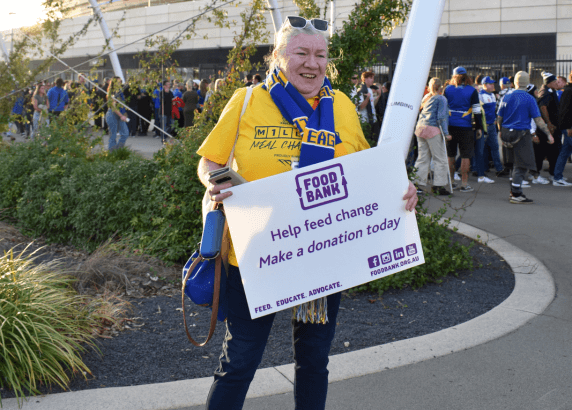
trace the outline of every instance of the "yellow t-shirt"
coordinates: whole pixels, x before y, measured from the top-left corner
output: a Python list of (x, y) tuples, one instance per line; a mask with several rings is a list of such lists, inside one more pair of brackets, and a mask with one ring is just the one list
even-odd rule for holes
[[(300, 156), (301, 138), (296, 127), (290, 124), (282, 115), (267, 91), (258, 85), (253, 91), (245, 112), (240, 122), (240, 129), (235, 149), (233, 169), (249, 182), (291, 170), (291, 158)], [(218, 164), (226, 164), (232, 149), (247, 88), (237, 90), (227, 104), (217, 124), (196, 153)], [(339, 135), (342, 142), (335, 147), (335, 158), (370, 148), (364, 137), (354, 105), (346, 95), (336, 90), (334, 94), (334, 116), (335, 130)], [(229, 263), (237, 267), (238, 265), (232, 242), (229, 253)], [(316, 99), (306, 100), (312, 105)]]

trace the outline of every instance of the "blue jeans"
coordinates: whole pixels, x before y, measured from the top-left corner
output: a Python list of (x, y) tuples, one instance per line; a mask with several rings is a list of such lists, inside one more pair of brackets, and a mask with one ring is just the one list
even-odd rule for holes
[[(499, 172), (503, 170), (503, 166), (500, 158), (500, 154), (498, 140), (498, 133), (495, 124), (487, 124), (488, 135), (485, 141), (485, 147), (489, 147), (494, 164), (496, 171)], [(487, 159), (485, 156), (483, 164), (486, 170), (487, 168)]]
[[(163, 130), (166, 132), (171, 133), (170, 130), (171, 122), (172, 118), (169, 116), (161, 116), (161, 124), (165, 125), (164, 126)], [(159, 135), (164, 135), (166, 138), (166, 134), (164, 134), (160, 131), (159, 130)]]
[(569, 137), (566, 130), (562, 132), (563, 142), (554, 170), (554, 179), (559, 180), (563, 178), (563, 173), (566, 163), (568, 159), (572, 153), (572, 137)]
[(484, 167), (484, 158), (485, 137), (484, 132), (477, 140), (476, 131), (474, 135), (475, 141), (475, 152), (473, 160), (473, 165), (472, 169), (477, 172), (478, 177), (482, 177), (485, 176)]
[(160, 126), (161, 128), (161, 112), (160, 108), (156, 108), (155, 106), (154, 110), (154, 114), (155, 122), (154, 127), (155, 125), (154, 131), (155, 135), (160, 136), (161, 134), (159, 128)]
[[(251, 320), (239, 270), (239, 268), (230, 265), (227, 286), (228, 307), (227, 330), (218, 369), (214, 372), (214, 381), (211, 387), (206, 406), (207, 410), (242, 410), (247, 392), (263, 354), (275, 315), (272, 314)], [(320, 410), (325, 408), (328, 385), (328, 359), (331, 343), (334, 337), (337, 315), (342, 293), (336, 293), (328, 297), (328, 324), (305, 324), (293, 321), (293, 344), (295, 367), (295, 376), (294, 393), (296, 410)]]
[[(112, 111), (108, 110), (105, 117), (109, 128), (109, 139), (108, 150), (111, 151), (117, 148), (124, 147), (125, 143), (129, 136), (129, 131), (126, 122), (120, 120), (119, 116)], [(118, 143), (116, 143), (116, 135), (119, 130), (120, 135), (120, 139)]]

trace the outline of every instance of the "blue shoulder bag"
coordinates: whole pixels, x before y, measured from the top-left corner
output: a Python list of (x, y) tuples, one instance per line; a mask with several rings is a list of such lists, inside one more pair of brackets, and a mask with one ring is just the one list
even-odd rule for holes
[[(203, 200), (203, 215), (204, 223), (202, 239), (198, 250), (194, 252), (183, 268), (182, 277), (182, 306), (185, 331), (190, 342), (197, 347), (203, 346), (211, 339), (215, 329), (217, 319), (222, 322), (227, 319), (228, 303), (226, 295), (226, 287), (227, 273), (225, 268), (227, 256), (224, 247), (224, 241), (228, 232), (228, 227), (221, 203), (213, 203), (207, 191)], [(206, 340), (202, 343), (196, 342), (190, 335), (186, 321), (185, 294), (197, 305), (212, 308), (209, 333)], [(240, 117), (242, 118), (251, 95), (253, 89), (248, 86)], [(239, 125), (238, 127), (233, 148), (226, 166), (230, 167), (234, 158), (234, 150), (239, 133)]]

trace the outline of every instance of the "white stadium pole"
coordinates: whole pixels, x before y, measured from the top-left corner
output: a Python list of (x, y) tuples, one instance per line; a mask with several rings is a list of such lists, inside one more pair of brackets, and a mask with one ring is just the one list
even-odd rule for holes
[(335, 15), (336, 13), (335, 0), (331, 0), (330, 3), (330, 36), (333, 36), (335, 32)]
[(273, 23), (274, 27), (275, 33), (278, 32), (282, 24), (282, 19), (279, 7), (278, 6), (277, 0), (267, 0)]
[(431, 65), (445, 3), (445, 0), (414, 0), (407, 25), (390, 91), (382, 127), (378, 141), (378, 146), (398, 142), (404, 158), (407, 156), (429, 72)]
[(125, 80), (119, 61), (112, 39), (112, 37), (106, 22), (103, 16), (100, 8), (96, 0), (89, 0), (90, 3), (93, 9), (94, 14), (99, 22), (101, 29), (111, 51), (109, 54), (111, 63), (116, 77), (120, 77), (124, 84)]
[(0, 46), (1, 50), (4, 55), (7, 64), (10, 60), (10, 57), (5, 45), (2, 34), (0, 32)]

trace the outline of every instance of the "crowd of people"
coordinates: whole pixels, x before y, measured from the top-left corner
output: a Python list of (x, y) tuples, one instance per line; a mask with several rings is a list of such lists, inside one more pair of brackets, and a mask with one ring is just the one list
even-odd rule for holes
[[(508, 177), (511, 184), (509, 202), (514, 203), (532, 203), (522, 192), (522, 188), (528, 188), (533, 184), (551, 184), (556, 187), (568, 187), (572, 186), (563, 175), (563, 170), (572, 153), (572, 71), (568, 79), (543, 71), (543, 84), (540, 89), (531, 83), (528, 73), (521, 71), (513, 77), (502, 77), (498, 83), (490, 76), (480, 75), (473, 81), (464, 67), (456, 67), (450, 80), (443, 83), (439, 78), (431, 78), (426, 87), (415, 132), (417, 157), (415, 162), (416, 176), (415, 180), (419, 194), (429, 191), (428, 178), (432, 178), (431, 191), (438, 195), (450, 195), (455, 188), (464, 193), (475, 190), (469, 184), (469, 174), (476, 176), (478, 184), (492, 184), (496, 181), (486, 173), (492, 169), (497, 177)], [(368, 140), (375, 142), (380, 131), (386, 109), (390, 83), (374, 84), (374, 72), (366, 71), (361, 74), (361, 83), (357, 74), (352, 77), (353, 89), (352, 95), (362, 122), (369, 124)], [(542, 175), (545, 159), (548, 163), (547, 175)]]
[[(16, 101), (12, 110), (13, 122), (16, 132), (27, 138), (34, 138), (40, 126), (47, 123), (65, 112), (76, 114), (83, 109), (83, 114), (78, 116), (80, 120), (86, 121), (91, 117), (96, 127), (101, 128), (110, 135), (109, 149), (123, 146), (128, 136), (146, 136), (151, 128), (154, 132), (154, 138), (176, 134), (176, 130), (193, 125), (195, 113), (200, 112), (212, 94), (218, 90), (222, 84), (222, 80), (212, 81), (207, 79), (199, 80), (190, 80), (185, 83), (167, 80), (141, 87), (129, 81), (124, 85), (119, 77), (105, 78), (100, 85), (97, 80), (86, 82), (86, 74), (80, 74), (77, 81), (68, 81), (58, 78), (53, 83), (48, 80), (37, 83), (35, 86), (18, 91)], [(255, 75), (255, 81), (261, 82), (260, 75)], [(118, 132), (120, 137), (119, 142), (115, 143)], [(9, 135), (13, 141), (15, 137), (9, 131)], [(84, 110), (87, 102), (88, 109)]]
[[(503, 77), (497, 82), (489, 76), (479, 75), (473, 80), (463, 67), (456, 67), (451, 78), (443, 83), (438, 77), (430, 79), (424, 93), (416, 130), (415, 164), (418, 193), (431, 191), (438, 195), (450, 195), (455, 188), (464, 193), (475, 190), (469, 183), (469, 173), (477, 177), (477, 183), (490, 184), (495, 182), (490, 170), (498, 177), (508, 177), (511, 181), (511, 203), (522, 197), (521, 190), (535, 184), (550, 184), (559, 187), (572, 187), (562, 173), (572, 149), (571, 136), (567, 134), (572, 122), (571, 103), (564, 89), (570, 86), (566, 78), (545, 72), (541, 89), (530, 83), (522, 86), (516, 85), (516, 77)], [(129, 136), (146, 136), (152, 124), (155, 139), (175, 134), (177, 129), (192, 126), (196, 114), (222, 85), (223, 80), (190, 80), (185, 83), (167, 80), (144, 87), (121, 83), (119, 78), (105, 78), (101, 85), (87, 81), (82, 73), (76, 83), (59, 78), (54, 82), (44, 81), (20, 92), (12, 111), (16, 128), (23, 136), (33, 138), (39, 127), (66, 111), (77, 109), (81, 105), (73, 103), (82, 94), (93, 115), (95, 125), (110, 134), (108, 150), (123, 146)], [(366, 124), (365, 135), (370, 145), (375, 145), (384, 119), (391, 83), (375, 84), (375, 74), (369, 70), (360, 74), (354, 74), (351, 79), (353, 87), (350, 97), (354, 102), (361, 121)], [(522, 124), (510, 122), (503, 124), (500, 120), (507, 120), (506, 112), (517, 99), (508, 96), (517, 91), (527, 94), (539, 112), (529, 113), (526, 140), (530, 137), (532, 154), (525, 160), (526, 170), (523, 181), (518, 182), (520, 175), (516, 170), (521, 164), (514, 160), (515, 149), (507, 147), (501, 140), (503, 127), (509, 126), (509, 130), (520, 129)], [(244, 78), (245, 87), (256, 87), (264, 82), (260, 75), (247, 74)], [(542, 173), (544, 159), (548, 162), (548, 175)], [(524, 81), (523, 72), (519, 72), (519, 81)], [(433, 186), (427, 185), (430, 176)], [(513, 169), (517, 175), (513, 181)]]

